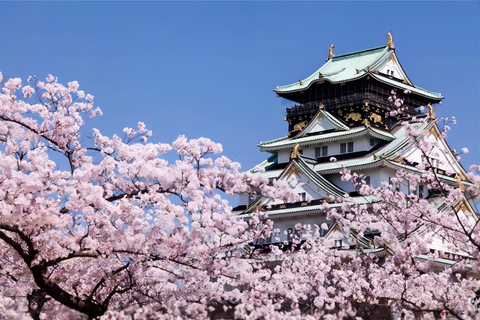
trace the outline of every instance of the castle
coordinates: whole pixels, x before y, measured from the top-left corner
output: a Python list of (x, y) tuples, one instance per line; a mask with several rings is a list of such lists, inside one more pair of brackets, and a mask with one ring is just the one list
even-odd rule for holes
[[(260, 150), (272, 154), (258, 166), (263, 170), (250, 170), (266, 178), (284, 180), (299, 196), (299, 201), (290, 203), (259, 197), (240, 196), (239, 206), (233, 211), (240, 217), (249, 217), (253, 212), (266, 211), (281, 233), (262, 240), (260, 245), (291, 242), (297, 231), (295, 224), (325, 226), (321, 231), (323, 236), (331, 238), (334, 247), (340, 250), (376, 250), (372, 240), (379, 233), (373, 232), (358, 236), (353, 231), (348, 234), (342, 232), (336, 221), (326, 219), (324, 207), (325, 202), (331, 208), (340, 207), (348, 193), (348, 202), (370, 205), (380, 200), (372, 196), (359, 194), (360, 180), (377, 188), (388, 182), (392, 190), (415, 194), (421, 198), (428, 199), (429, 203), (440, 211), (446, 209), (436, 190), (421, 184), (411, 189), (408, 181), (396, 182), (396, 172), (401, 169), (421, 176), (422, 172), (417, 166), (425, 156), (417, 147), (416, 140), (408, 133), (414, 131), (427, 131), (429, 139), (437, 144), (436, 150), (430, 151), (428, 161), (440, 182), (462, 189), (470, 183), (465, 170), (457, 160), (455, 151), (450, 149), (435, 121), (434, 106), (442, 101), (443, 95), (414, 85), (399, 62), (390, 32), (387, 44), (378, 47), (340, 55), (334, 55), (332, 44), (325, 63), (308, 77), (292, 84), (275, 87), (274, 91), (278, 96), (291, 102), (293, 106), (286, 109), (287, 134), (280, 138), (259, 143)], [(466, 198), (454, 206), (455, 211), (465, 215), (476, 213), (475, 205)], [(341, 173), (345, 168), (359, 175), (359, 182), (356, 186), (350, 181), (343, 181)], [(444, 259), (437, 259), (440, 264), (451, 265), (457, 257), (453, 253), (445, 255)], [(441, 240), (434, 240), (431, 245), (431, 250), (446, 251)]]

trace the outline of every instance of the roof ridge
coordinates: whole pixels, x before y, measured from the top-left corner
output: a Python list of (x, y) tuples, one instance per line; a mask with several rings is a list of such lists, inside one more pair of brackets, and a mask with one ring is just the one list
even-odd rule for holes
[(270, 140), (264, 141), (258, 141), (260, 142), (256, 145), (259, 146), (260, 146), (264, 144), (268, 144), (273, 143), (275, 142), (285, 140), (290, 138), (288, 136), (284, 136), (282, 137)]
[(361, 51), (352, 52), (340, 55), (337, 55), (331, 58), (332, 61), (337, 60), (343, 60), (348, 58), (351, 56), (356, 56), (365, 54), (370, 53), (373, 51), (378, 52), (383, 50), (387, 47), (389, 47), (387, 45), (383, 45), (381, 46), (368, 49), (360, 50)]
[(328, 195), (329, 192), (339, 197), (343, 197), (345, 191), (339, 187), (330, 181), (329, 181), (324, 177), (308, 165), (305, 160), (301, 158), (297, 158), (298, 161), (294, 162), (304, 174), (313, 182), (318, 186), (322, 188)]

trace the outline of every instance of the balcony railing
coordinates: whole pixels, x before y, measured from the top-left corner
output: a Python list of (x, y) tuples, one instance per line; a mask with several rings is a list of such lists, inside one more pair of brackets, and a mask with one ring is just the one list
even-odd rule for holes
[[(397, 108), (386, 98), (373, 93), (366, 92), (364, 93), (358, 93), (335, 98), (325, 99), (313, 102), (309, 102), (301, 105), (297, 105), (286, 109), (287, 116), (297, 116), (307, 114), (311, 114), (317, 112), (320, 105), (323, 104), (326, 110), (332, 110), (347, 107), (363, 104), (364, 102), (368, 102), (377, 105), (382, 108), (389, 110), (393, 110)], [(404, 112), (413, 115), (420, 113), (415, 110), (414, 106), (404, 104), (402, 107), (404, 108)]]

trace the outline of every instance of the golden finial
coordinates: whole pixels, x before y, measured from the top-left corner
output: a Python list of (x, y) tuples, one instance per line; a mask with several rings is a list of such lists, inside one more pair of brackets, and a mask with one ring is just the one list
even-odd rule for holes
[(297, 157), (299, 153), (299, 146), (300, 148), (299, 144), (296, 144), (294, 147), (292, 152), (291, 153), (291, 159), (293, 159), (297, 158)]
[(326, 61), (330, 60), (330, 59), (336, 55), (333, 54), (333, 50), (335, 47), (332, 43), (331, 46), (328, 52), (328, 56)]
[(392, 36), (391, 34), (391, 30), (390, 32), (389, 30), (386, 36), (388, 37), (388, 40), (386, 44), (389, 45), (390, 49), (395, 49)]
[(429, 111), (428, 112), (429, 115), (431, 119), (435, 119), (435, 113), (433, 108), (429, 102), (426, 107), (427, 107)]

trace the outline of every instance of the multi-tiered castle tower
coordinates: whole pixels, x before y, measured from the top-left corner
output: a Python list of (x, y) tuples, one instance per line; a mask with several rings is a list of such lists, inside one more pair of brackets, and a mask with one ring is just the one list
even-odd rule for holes
[[(327, 220), (322, 209), (322, 203), (327, 202), (330, 207), (340, 207), (342, 199), (349, 193), (349, 201), (359, 204), (369, 204), (379, 200), (368, 196), (360, 195), (351, 181), (342, 181), (340, 172), (345, 168), (364, 176), (366, 183), (378, 188), (383, 181), (390, 182), (397, 191), (411, 192), (407, 181), (394, 185), (396, 172), (401, 169), (418, 174), (422, 173), (415, 165), (421, 162), (424, 156), (408, 132), (412, 130), (428, 130), (429, 139), (436, 140), (440, 146), (429, 161), (434, 167), (440, 181), (457, 187), (469, 183), (465, 170), (458, 162), (454, 153), (443, 138), (435, 120), (434, 106), (442, 101), (442, 95), (413, 85), (399, 61), (389, 32), (387, 45), (342, 55), (333, 55), (333, 44), (329, 51), (326, 63), (306, 79), (288, 85), (275, 87), (274, 92), (280, 97), (294, 103), (293, 107), (287, 108), (285, 120), (289, 123), (287, 135), (274, 140), (260, 142), (259, 149), (272, 155), (259, 165), (266, 171), (257, 173), (269, 179), (284, 179), (300, 196), (300, 201), (295, 203), (285, 203), (264, 198), (254, 198), (242, 197), (236, 211), (241, 217), (247, 217), (255, 211), (268, 211), (269, 217), (281, 231), (279, 235), (264, 242), (271, 243), (289, 241), (295, 232), (294, 226), (298, 223), (316, 225), (327, 224), (329, 229), (324, 231), (324, 236), (331, 237), (335, 246), (347, 250), (361, 246), (368, 248), (374, 235), (366, 235), (361, 239), (352, 239), (351, 235), (342, 233), (334, 221)], [(420, 184), (413, 192), (424, 198), (434, 198), (437, 191)], [(456, 205), (456, 210), (475, 213), (475, 207), (466, 200)], [(432, 243), (433, 249), (441, 249), (441, 243)], [(432, 205), (440, 206), (442, 201), (432, 201)], [(426, 121), (415, 121), (423, 117)]]

